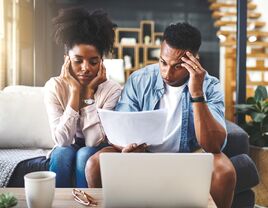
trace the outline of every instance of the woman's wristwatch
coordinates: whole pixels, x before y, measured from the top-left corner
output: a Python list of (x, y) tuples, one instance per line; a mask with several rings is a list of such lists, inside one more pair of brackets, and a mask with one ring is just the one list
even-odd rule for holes
[(85, 104), (90, 105), (94, 104), (95, 102), (95, 100), (90, 98), (89, 99), (85, 99), (83, 100)]

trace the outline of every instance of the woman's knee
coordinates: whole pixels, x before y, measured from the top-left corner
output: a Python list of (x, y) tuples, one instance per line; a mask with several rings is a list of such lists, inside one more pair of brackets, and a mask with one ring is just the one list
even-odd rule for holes
[(95, 148), (89, 147), (84, 147), (80, 148), (77, 152), (77, 160), (84, 159), (88, 160), (87, 159), (91, 156), (94, 155), (97, 151)]
[(82, 169), (80, 170), (84, 172), (85, 167), (87, 162), (87, 161), (98, 151), (94, 149), (96, 148), (87, 147), (83, 147), (79, 149), (77, 153), (76, 162), (77, 169)]
[(69, 146), (65, 147), (56, 147), (52, 152), (50, 160), (50, 164), (54, 164), (53, 163), (59, 166), (62, 164), (63, 165), (65, 165), (73, 162), (75, 158), (76, 152), (76, 151), (73, 147)]

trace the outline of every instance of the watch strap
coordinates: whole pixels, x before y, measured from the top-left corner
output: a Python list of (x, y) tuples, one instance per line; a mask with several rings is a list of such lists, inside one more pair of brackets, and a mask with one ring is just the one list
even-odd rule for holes
[(190, 96), (190, 101), (194, 103), (195, 102), (204, 102), (202, 103), (206, 102), (204, 96), (201, 96), (193, 98)]

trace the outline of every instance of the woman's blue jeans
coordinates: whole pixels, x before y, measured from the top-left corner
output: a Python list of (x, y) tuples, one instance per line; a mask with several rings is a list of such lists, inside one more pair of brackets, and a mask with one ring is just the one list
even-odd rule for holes
[(86, 147), (83, 145), (75, 143), (69, 146), (63, 147), (56, 147), (52, 152), (49, 166), (49, 170), (56, 173), (56, 187), (70, 187), (87, 188), (87, 182), (85, 176), (85, 168), (88, 158), (104, 147), (108, 146), (108, 143), (102, 143), (96, 147)]

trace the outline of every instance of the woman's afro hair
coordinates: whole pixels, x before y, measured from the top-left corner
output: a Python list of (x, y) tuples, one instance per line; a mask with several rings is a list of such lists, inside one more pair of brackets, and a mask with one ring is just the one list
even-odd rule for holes
[(87, 44), (94, 45), (97, 49), (101, 55), (106, 54), (112, 51), (113, 49), (114, 38), (115, 36), (114, 30), (116, 26), (108, 17), (106, 13), (102, 10), (97, 10), (90, 12), (83, 8), (69, 8), (67, 9), (60, 9), (58, 15), (52, 21), (55, 29), (54, 32), (54, 36), (56, 43), (60, 45), (64, 45), (66, 52), (71, 49), (74, 45), (79, 44)]

